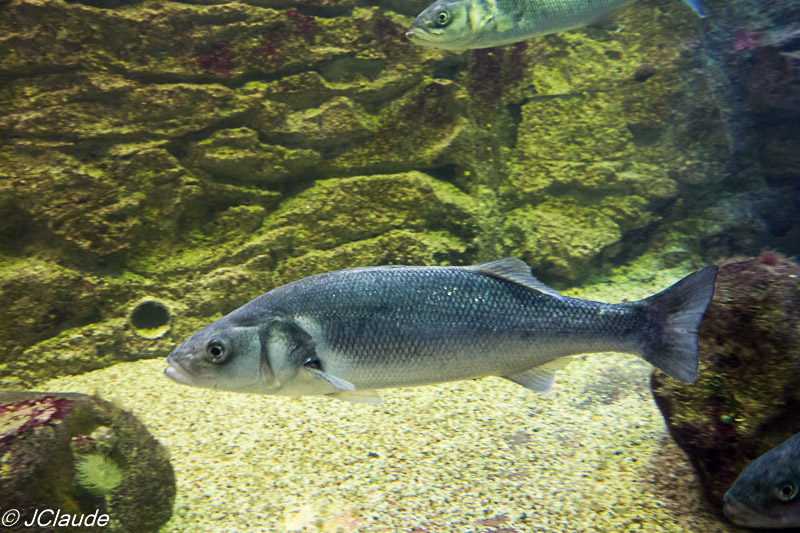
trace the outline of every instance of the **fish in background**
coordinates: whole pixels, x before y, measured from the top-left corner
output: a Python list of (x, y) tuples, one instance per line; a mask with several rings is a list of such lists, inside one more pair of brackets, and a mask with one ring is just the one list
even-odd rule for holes
[(765, 453), (747, 465), (724, 496), (725, 503), (724, 513), (732, 522), (746, 527), (775, 529), (800, 527), (800, 432), (775, 448)]
[(381, 403), (376, 389), (421, 385), (498, 375), (540, 393), (551, 389), (555, 371), (563, 367), (574, 354), (614, 351), (636, 354), (678, 380), (695, 382), (698, 362), (697, 328), (713, 294), (717, 267), (710, 266), (692, 274), (658, 294), (637, 302), (610, 304), (563, 296), (535, 279), (525, 262), (511, 258), (467, 267), (386, 266), (355, 268), (316, 275), (276, 288), (196, 332), (169, 354), (165, 375), (182, 384), (224, 390), (289, 396), (322, 395), (356, 402)]
[[(406, 33), (408, 39), (419, 45), (451, 50), (461, 50), (501, 46), (534, 37), (601, 23), (613, 12), (632, 0), (437, 0), (418, 15)], [(697, 0), (683, 0), (701, 17), (705, 16)]]

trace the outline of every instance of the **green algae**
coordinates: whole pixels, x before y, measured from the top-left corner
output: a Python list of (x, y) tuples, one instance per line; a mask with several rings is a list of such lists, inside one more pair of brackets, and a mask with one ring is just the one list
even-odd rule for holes
[(75, 465), (77, 482), (91, 493), (97, 496), (103, 496), (111, 492), (118, 487), (122, 482), (123, 477), (121, 471), (113, 461), (103, 454), (98, 453), (78, 456)]
[[(21, 256), (45, 257), (46, 274), (19, 286), (39, 296), (61, 279), (80, 304), (75, 311), (44, 312), (33, 299), (20, 299), (14, 311), (23, 318), (21, 332), (3, 331), (13, 349), (2, 359), (2, 378), (17, 383), (163, 353), (193, 329), (281, 283), (327, 269), (382, 263), (466, 264), (511, 255), (524, 257), (542, 278), (567, 285), (643, 254), (664, 258), (664, 264), (698, 261), (707, 242), (717, 254), (737, 244), (716, 237), (737, 228), (735, 200), (719, 206), (680, 199), (720, 181), (730, 149), (724, 129), (705, 141), (695, 138), (704, 120), (722, 120), (710, 89), (697, 84), (681, 53), (682, 42), (697, 35), (693, 20), (682, 13), (629, 9), (622, 14), (627, 31), (616, 34), (587, 29), (530, 40), (504, 48), (460, 54), (411, 45), (403, 35), (415, 11), (410, 6), (358, 6), (348, 1), (292, 7), (273, 1), (186, 4), (151, 1), (106, 6), (14, 0), (0, 16), (0, 31), (14, 47), (0, 52), (0, 102), (7, 111), (0, 120), (0, 235), (9, 237), (0, 248), (1, 267), (17, 273)], [(131, 306), (147, 297), (179, 302), (169, 333), (148, 341), (125, 329)], [(102, 302), (85, 282), (103, 280)], [(49, 25), (65, 29), (49, 33), (36, 30)], [(699, 221), (694, 230), (680, 219)]]

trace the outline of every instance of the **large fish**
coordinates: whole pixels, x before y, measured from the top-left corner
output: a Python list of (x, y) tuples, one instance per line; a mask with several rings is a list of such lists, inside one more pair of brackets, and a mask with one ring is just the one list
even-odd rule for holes
[(748, 464), (725, 495), (724, 514), (735, 523), (743, 526), (757, 528), (793, 528), (800, 527), (800, 432)]
[[(406, 33), (407, 38), (416, 44), (443, 49), (458, 50), (493, 47), (517, 42), (533, 37), (569, 30), (597, 23), (608, 17), (613, 11), (632, 0), (437, 0), (418, 15)], [(705, 16), (697, 0), (684, 0), (701, 17)]]
[(712, 296), (717, 267), (711, 266), (690, 275), (666, 290), (639, 302), (610, 304), (565, 297), (535, 279), (526, 264), (515, 258), (467, 267), (427, 267), (393, 266), (355, 268), (312, 276), (272, 290), (195, 333), (169, 354), (165, 375), (183, 384), (226, 390), (290, 396), (327, 395), (346, 400), (379, 403), (376, 389), (419, 385), (499, 375), (535, 391), (549, 391), (556, 370), (564, 366), (572, 355), (592, 352), (613, 351), (635, 353), (680, 381), (693, 382), (697, 376), (697, 327)]

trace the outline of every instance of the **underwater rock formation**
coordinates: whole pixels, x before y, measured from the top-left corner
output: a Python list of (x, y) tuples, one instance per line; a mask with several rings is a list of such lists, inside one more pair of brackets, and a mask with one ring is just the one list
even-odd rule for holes
[(714, 296), (699, 329), (700, 365), (698, 382), (692, 385), (681, 384), (657, 371), (652, 374), (652, 391), (673, 437), (689, 456), (698, 473), (707, 498), (721, 512), (724, 494), (746, 464), (800, 430), (800, 266), (777, 253), (765, 252), (756, 258), (732, 260), (720, 267)]
[[(17, 509), (22, 518), (9, 531), (33, 530), (22, 526), (33, 518), (36, 510), (60, 509), (60, 518), (41, 515), (44, 522), (56, 520), (55, 525), (70, 525), (58, 531), (155, 531), (170, 518), (175, 494), (175, 480), (167, 449), (155, 440), (136, 417), (99, 398), (75, 393), (59, 394), (0, 390), (0, 509)], [(94, 515), (92, 527), (77, 522)]]
[[(497, 48), (459, 54), (411, 45), (403, 33), (426, 2), (387, 0), (376, 5), (344, 0), (161, 1), (157, 0), (73, 1), (5, 0), (0, 15), (0, 249), (0, 288), (13, 304), (0, 311), (0, 387), (28, 387), (45, 378), (163, 354), (195, 328), (282, 283), (330, 269), (383, 263), (466, 264), (509, 256), (523, 257), (543, 281), (562, 287), (646, 253), (669, 267), (681, 262), (692, 268), (716, 255), (747, 251), (771, 227), (759, 213), (785, 213), (769, 206), (747, 218), (739, 215), (751, 196), (726, 193), (730, 155), (735, 152), (723, 104), (689, 52), (700, 37), (700, 21), (688, 10), (638, 4), (622, 13), (623, 33), (587, 28)], [(168, 330), (145, 336), (130, 320), (132, 309), (144, 299), (163, 301), (171, 314)], [(786, 184), (795, 164), (776, 138), (768, 154)]]

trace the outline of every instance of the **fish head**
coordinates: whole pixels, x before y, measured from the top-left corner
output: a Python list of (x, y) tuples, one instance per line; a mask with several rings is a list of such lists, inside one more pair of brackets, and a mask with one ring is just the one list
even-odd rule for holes
[(437, 0), (417, 16), (406, 33), (407, 38), (418, 45), (451, 50), (464, 50), (477, 47), (475, 43), (482, 32), (489, 24), (491, 16), (470, 0)]
[(783, 528), (800, 527), (800, 444), (800, 439), (796, 439), (797, 448), (782, 446), (770, 451), (748, 464), (725, 495), (724, 513), (732, 522), (746, 527), (759, 528)]
[(196, 387), (242, 392), (268, 392), (273, 385), (274, 379), (263, 356), (260, 329), (257, 325), (236, 323), (228, 317), (224, 317), (195, 333), (170, 353), (167, 358), (168, 366), (165, 370), (166, 376), (179, 383)]

